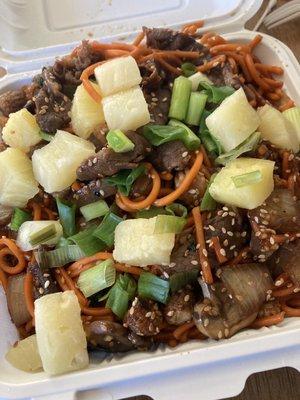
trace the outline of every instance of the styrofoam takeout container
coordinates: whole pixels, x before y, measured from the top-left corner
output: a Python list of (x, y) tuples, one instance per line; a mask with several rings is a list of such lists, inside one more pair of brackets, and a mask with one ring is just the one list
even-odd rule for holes
[[(66, 400), (77, 399), (118, 399), (136, 395), (148, 395), (157, 400), (190, 399), (213, 400), (237, 395), (243, 388), (248, 375), (259, 371), (287, 366), (300, 370), (300, 318), (289, 318), (277, 326), (255, 330), (246, 330), (227, 340), (215, 341), (211, 340), (189, 342), (174, 349), (162, 348), (152, 353), (137, 352), (120, 357), (113, 357), (100, 363), (92, 359), (88, 369), (56, 377), (49, 378), (44, 373), (28, 374), (12, 368), (4, 359), (5, 350), (16, 340), (16, 331), (9, 319), (5, 296), (0, 285), (0, 397), (12, 399), (27, 398), (45, 400)], [(83, 1), (67, 0), (3, 0), (0, 4), (0, 17), (6, 20), (1, 22), (0, 43), (4, 49), (0, 54), (0, 65), (6, 69), (7, 75), (0, 80), (0, 92), (23, 85), (31, 79), (43, 65), (51, 64), (55, 57), (68, 53), (77, 41), (91, 34), (108, 42), (112, 38), (120, 40), (131, 40), (134, 35), (130, 33), (139, 29), (141, 25), (154, 26), (176, 26), (202, 17), (207, 21), (204, 30), (213, 29), (236, 41), (250, 40), (256, 33), (244, 30), (244, 24), (257, 10), (262, 2), (258, 0), (212, 0), (208, 1), (190, 0), (154, 0), (150, 2), (142, 0), (131, 1), (115, 0), (105, 1), (87, 0)], [(255, 53), (265, 62), (283, 67), (285, 71), (284, 78), (285, 90), (300, 105), (300, 67), (292, 52), (279, 41), (264, 34), (264, 40)], [(38, 48), (46, 44), (70, 42), (74, 43)], [(26, 43), (36, 50), (15, 51), (25, 48)]]

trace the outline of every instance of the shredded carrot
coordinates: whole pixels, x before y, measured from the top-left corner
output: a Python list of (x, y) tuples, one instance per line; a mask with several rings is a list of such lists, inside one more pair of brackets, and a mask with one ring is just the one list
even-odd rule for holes
[(181, 30), (183, 33), (194, 34), (199, 28), (203, 27), (204, 23), (204, 21), (203, 20), (199, 20), (197, 21), (183, 25)]
[(194, 220), (193, 216), (190, 216), (187, 220), (187, 222), (185, 226), (185, 228), (187, 228), (193, 226), (194, 226)]
[(103, 307), (94, 307), (96, 308), (88, 307), (82, 307), (82, 310), (83, 314), (87, 315), (96, 316), (107, 316), (112, 314), (112, 313), (111, 309)]
[(0, 270), (0, 282), (2, 285), (5, 292), (7, 292), (8, 282), (5, 272), (1, 269)]
[(91, 256), (83, 258), (75, 262), (68, 267), (68, 273), (72, 279), (73, 278), (79, 276), (85, 266), (100, 260), (105, 260), (113, 257), (111, 253), (103, 252), (99, 252)]
[(269, 77), (264, 77), (265, 82), (271, 86), (275, 87), (276, 88), (282, 88), (283, 84), (283, 82), (281, 81), (277, 81), (273, 79), (267, 78)]
[(277, 314), (269, 316), (256, 319), (251, 325), (251, 328), (257, 329), (263, 327), (267, 327), (281, 323), (284, 319), (285, 313), (284, 311), (282, 312), (280, 312)]
[(42, 209), (42, 216), (43, 218), (43, 214), (47, 216), (46, 217), (45, 219), (51, 220), (55, 220), (57, 215), (56, 213), (47, 207), (43, 206)]
[(207, 154), (205, 147), (202, 144), (201, 147), (201, 151), (203, 155), (203, 162), (206, 167), (211, 168), (212, 166), (212, 164)]
[(33, 291), (33, 277), (31, 273), (27, 272), (24, 279), (24, 294), (26, 306), (28, 311), (32, 318), (33, 316), (34, 318), (34, 310)]
[(140, 275), (145, 271), (141, 268), (132, 266), (125, 264), (116, 263), (115, 266), (115, 268), (117, 271), (124, 272), (134, 275), (140, 276), (138, 275)]
[(143, 39), (144, 39), (145, 35), (145, 33), (143, 29), (136, 37), (133, 42), (132, 45), (135, 46), (139, 46)]
[(212, 244), (213, 242), (213, 247), (218, 261), (220, 264), (224, 263), (228, 261), (226, 257), (222, 253), (222, 249), (220, 243), (219, 237), (217, 236), (215, 236), (211, 238)]
[(143, 200), (139, 201), (135, 201), (131, 200), (126, 196), (120, 193), (119, 191), (118, 196), (120, 198), (122, 203), (127, 207), (134, 210), (140, 210), (148, 207), (152, 205), (157, 198), (159, 194), (161, 187), (161, 181), (159, 175), (155, 169), (153, 168), (151, 164), (147, 163), (146, 166), (153, 181), (153, 185), (150, 194)]
[(225, 51), (224, 54), (225, 55), (233, 58), (240, 66), (243, 72), (245, 78), (247, 82), (251, 82), (252, 80), (252, 78), (246, 64), (244, 56), (241, 55), (233, 52)]
[(234, 51), (246, 53), (249, 53), (250, 50), (248, 46), (247, 45), (232, 43), (225, 43), (227, 44), (222, 44), (214, 46), (210, 48), (210, 52), (213, 54), (216, 54), (221, 53), (225, 51)]
[(250, 51), (254, 51), (252, 50), (261, 42), (263, 37), (261, 37), (263, 36), (259, 34), (257, 35), (248, 43), (248, 47), (250, 48)]
[(100, 103), (102, 99), (101, 95), (95, 90), (90, 81), (89, 78), (94, 72), (96, 68), (106, 62), (107, 61), (101, 61), (87, 67), (82, 73), (80, 77), (80, 79), (82, 82), (84, 87), (92, 98), (98, 103)]
[(130, 54), (128, 50), (110, 49), (104, 51), (104, 55), (107, 60), (110, 59), (111, 59), (124, 56), (128, 56)]
[(34, 221), (38, 221), (42, 219), (42, 206), (41, 204), (34, 201), (30, 201), (28, 204), (28, 207), (33, 210), (33, 219)]
[(169, 172), (166, 171), (164, 172), (159, 173), (160, 178), (163, 180), (168, 181), (172, 181), (173, 179), (173, 175)]
[(226, 58), (225, 55), (220, 55), (213, 58), (213, 59), (197, 67), (197, 70), (200, 72), (204, 72), (208, 71), (213, 68), (217, 66), (219, 64), (224, 62)]
[(67, 284), (69, 290), (73, 290), (75, 293), (81, 306), (83, 307), (87, 306), (88, 302), (88, 301), (82, 293), (78, 288), (72, 279), (64, 268), (59, 267), (55, 269), (55, 273), (58, 283), (62, 282), (62, 284), (66, 283), (66, 286)]
[[(3, 237), (0, 240), (0, 269), (1, 269), (5, 272), (10, 275), (14, 275), (19, 273), (23, 271), (26, 265), (24, 253), (20, 250), (13, 240)], [(14, 266), (10, 266), (5, 259), (5, 257), (10, 254), (14, 256), (18, 261), (16, 265)]]
[(104, 43), (94, 41), (90, 43), (90, 44), (93, 50), (98, 51), (109, 50), (113, 49), (120, 50), (126, 50), (131, 51), (135, 49), (135, 46), (130, 44), (120, 42)]
[(208, 39), (216, 35), (216, 33), (214, 32), (209, 31), (209, 32), (204, 33), (200, 39), (199, 42), (202, 44), (206, 44)]
[(192, 208), (192, 213), (194, 220), (195, 226), (195, 230), (197, 242), (200, 264), (204, 281), (208, 284), (213, 284), (213, 278), (211, 269), (210, 264), (208, 258), (208, 254), (206, 249), (206, 245), (204, 233), (203, 224), (201, 213), (199, 207)]
[(246, 54), (245, 57), (245, 61), (250, 74), (252, 78), (257, 84), (259, 86), (265, 91), (272, 91), (272, 89), (270, 85), (266, 83), (264, 79), (260, 76), (259, 72), (257, 71), (252, 57), (251, 54)]
[(288, 100), (283, 104), (280, 107), (279, 105), (279, 109), (281, 112), (291, 108), (295, 106), (295, 104), (293, 100), (290, 99)]
[(291, 317), (300, 317), (300, 308), (297, 308), (291, 307), (286, 304), (286, 300), (283, 300), (281, 303), (281, 307), (284, 312), (285, 312), (286, 316)]
[(255, 65), (256, 69), (262, 73), (272, 73), (277, 75), (281, 75), (285, 72), (284, 71), (281, 67), (274, 66), (272, 65), (263, 64), (259, 63), (255, 63)]
[(126, 212), (133, 213), (131, 212), (136, 212), (136, 210), (125, 205), (119, 196), (117, 192), (115, 199), (116, 205), (121, 209)]
[(162, 56), (155, 54), (154, 53), (154, 57), (159, 63), (163, 67), (170, 72), (177, 76), (181, 75), (181, 70), (177, 68), (174, 67), (163, 59)]
[(203, 160), (203, 154), (202, 152), (198, 152), (197, 154), (196, 152), (196, 157), (193, 165), (180, 184), (174, 191), (166, 196), (159, 199), (154, 202), (154, 205), (158, 207), (162, 207), (172, 203), (188, 190), (199, 171), (201, 167)]
[(173, 331), (173, 335), (175, 339), (179, 340), (184, 333), (191, 329), (195, 325), (194, 322), (187, 322), (177, 328)]
[(242, 260), (246, 258), (247, 255), (250, 251), (250, 247), (248, 246), (246, 247), (240, 251), (238, 255), (229, 262), (229, 265), (238, 265)]
[(279, 297), (284, 297), (293, 294), (295, 289), (296, 289), (296, 286), (291, 284), (291, 286), (289, 287), (282, 288), (274, 290), (273, 289), (272, 296), (276, 298)]
[(206, 46), (210, 48), (214, 46), (222, 44), (226, 44), (228, 42), (225, 39), (218, 35), (214, 35), (206, 39), (205, 44)]

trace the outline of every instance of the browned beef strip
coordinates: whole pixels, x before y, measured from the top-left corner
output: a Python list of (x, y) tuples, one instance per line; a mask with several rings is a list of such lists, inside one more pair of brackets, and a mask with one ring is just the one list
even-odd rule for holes
[(151, 300), (135, 298), (130, 309), (128, 311), (124, 319), (124, 326), (127, 327), (138, 336), (153, 336), (159, 333), (162, 327), (163, 321), (162, 314), (157, 304)]
[[(199, 205), (202, 198), (206, 190), (207, 184), (206, 178), (200, 171), (195, 178), (190, 186), (188, 191), (187, 191), (179, 198), (182, 203), (186, 206), (190, 208), (192, 208)], [(185, 175), (181, 172), (179, 172), (176, 178), (175, 183), (177, 187), (181, 182)]]
[(148, 159), (158, 171), (162, 172), (175, 170), (180, 171), (184, 170), (187, 166), (191, 157), (187, 149), (181, 141), (173, 141), (171, 142), (165, 143), (154, 149), (156, 150), (149, 154)]
[(23, 89), (13, 90), (7, 91), (0, 95), (0, 110), (3, 114), (4, 116), (8, 117), (10, 113), (13, 113), (19, 110), (24, 107), (27, 101), (26, 95), (24, 90)]
[(164, 308), (164, 317), (167, 322), (172, 325), (181, 325), (186, 322), (192, 319), (193, 308), (195, 303), (195, 297), (191, 288), (185, 288), (180, 290), (174, 294), (170, 296), (168, 302)]
[(162, 83), (164, 79), (165, 75), (164, 70), (160, 69), (158, 64), (153, 58), (139, 64), (139, 68), (141, 73), (142, 79), (141, 85), (143, 89), (145, 89), (148, 91), (157, 89)]
[(51, 275), (51, 271), (49, 269), (41, 270), (41, 269), (37, 263), (31, 263), (28, 267), (28, 271), (32, 274), (33, 278), (33, 291), (34, 299), (37, 299), (45, 295), (53, 293), (58, 292), (58, 288), (56, 283), (52, 277)]
[(300, 265), (299, 261), (300, 253), (300, 239), (295, 239), (297, 240), (287, 243), (283, 244), (275, 254), (274, 253), (275, 258), (275, 262), (282, 267), (283, 271), (289, 274), (290, 277), (294, 284), (298, 286), (300, 285)]
[(230, 86), (236, 89), (238, 89), (241, 87), (241, 83), (237, 75), (234, 74), (231, 67), (229, 63), (225, 62), (224, 64), (220, 64), (215, 67), (211, 69), (207, 75), (210, 80), (212, 81), (215, 86)]
[(170, 104), (171, 96), (171, 89), (167, 86), (151, 90), (150, 92), (144, 91), (144, 95), (147, 103), (150, 115), (150, 122), (156, 124), (161, 125), (165, 125), (169, 119), (168, 116)]
[(107, 145), (106, 134), (107, 134), (109, 130), (107, 126), (105, 125), (99, 125), (94, 131), (89, 138), (89, 142), (90, 140), (95, 146), (97, 152)]
[(122, 169), (131, 169), (136, 167), (138, 162), (140, 162), (151, 150), (151, 146), (147, 140), (141, 135), (132, 131), (130, 131), (126, 134), (130, 140), (134, 142), (135, 146), (133, 150), (125, 153), (116, 153), (110, 148), (102, 148), (96, 155), (85, 160), (77, 170), (77, 178), (83, 181), (86, 181), (98, 179), (99, 177), (110, 176), (114, 175)]
[(152, 188), (152, 180), (149, 176), (144, 174), (144, 175), (139, 176), (135, 182), (133, 184), (130, 191), (130, 197), (133, 198), (137, 198), (143, 196), (147, 196), (150, 192)]
[(115, 186), (110, 185), (105, 182), (105, 179), (98, 179), (90, 182), (74, 193), (73, 198), (74, 202), (76, 203), (78, 207), (98, 201), (98, 200), (106, 198), (116, 194), (117, 190)]

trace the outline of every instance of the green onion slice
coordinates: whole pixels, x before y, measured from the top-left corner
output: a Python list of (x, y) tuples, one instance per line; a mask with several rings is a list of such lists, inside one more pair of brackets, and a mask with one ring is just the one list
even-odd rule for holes
[(126, 313), (128, 309), (129, 299), (129, 295), (127, 291), (123, 289), (120, 285), (117, 284), (110, 290), (109, 295), (106, 304), (106, 308), (110, 308), (114, 314), (118, 316), (121, 319), (123, 319), (125, 314)]
[(108, 213), (109, 212), (109, 208), (107, 204), (104, 200), (100, 200), (93, 203), (85, 205), (79, 208), (86, 221), (90, 221), (91, 220), (102, 216)]
[(170, 289), (172, 293), (176, 292), (187, 285), (197, 281), (197, 278), (199, 274), (199, 270), (195, 268), (195, 270), (180, 272), (175, 273), (170, 276)]
[(14, 231), (18, 231), (18, 230), (23, 223), (27, 221), (32, 220), (31, 214), (19, 208), (14, 208), (14, 209), (10, 225), (10, 229)]
[(184, 120), (187, 112), (189, 101), (192, 85), (189, 79), (183, 76), (179, 76), (174, 80), (172, 92), (171, 102), (169, 112), (169, 117), (179, 120)]
[(231, 178), (233, 181), (236, 188), (240, 188), (246, 186), (247, 186), (258, 183), (262, 180), (262, 175), (260, 170), (256, 170), (248, 173), (235, 176), (231, 177)]
[(82, 251), (79, 246), (75, 245), (66, 245), (49, 251), (41, 250), (36, 251), (35, 254), (36, 259), (40, 267), (43, 269), (51, 268), (63, 266), (71, 262), (76, 261), (84, 257), (86, 255)]
[(122, 170), (117, 174), (111, 177), (105, 178), (106, 183), (110, 185), (117, 186), (118, 189), (123, 195), (128, 196), (130, 192), (131, 188), (133, 184), (139, 176), (143, 175), (146, 171), (146, 167), (143, 165), (141, 165), (136, 168), (131, 170)]
[(195, 65), (189, 62), (186, 62), (181, 65), (181, 69), (185, 77), (188, 77), (196, 73), (197, 71), (197, 69)]
[(197, 135), (188, 127), (182, 122), (174, 119), (171, 119), (168, 124), (168, 125), (173, 126), (178, 126), (183, 128), (185, 132), (182, 138), (182, 140), (184, 144), (188, 149), (192, 150), (196, 150), (200, 147), (201, 141)]
[(109, 247), (112, 247), (114, 243), (114, 235), (115, 229), (118, 224), (123, 221), (123, 219), (111, 212), (107, 214), (106, 215), (100, 224), (95, 230), (93, 233), (93, 236), (99, 239), (103, 242)]
[(40, 135), (42, 139), (48, 142), (51, 142), (53, 140), (54, 136), (53, 134), (50, 134), (43, 131), (40, 131)]
[(74, 235), (76, 232), (75, 214), (76, 210), (76, 205), (74, 204), (69, 203), (57, 197), (56, 200), (59, 216), (60, 221), (63, 227), (64, 235), (68, 237)]
[(169, 290), (169, 281), (164, 280), (160, 278), (155, 275), (148, 272), (144, 272), (139, 276), (138, 287), (138, 294), (140, 297), (147, 298), (166, 304), (168, 298)]
[(107, 135), (106, 137), (108, 144), (109, 147), (113, 149), (116, 153), (121, 153), (131, 151), (133, 150), (135, 146), (133, 142), (119, 129), (114, 129), (116, 130), (110, 130)]
[(203, 81), (199, 83), (199, 88), (205, 89), (204, 90), (208, 97), (207, 98), (207, 102), (212, 103), (218, 104), (222, 102), (225, 98), (231, 95), (235, 92), (235, 91), (236, 90), (229, 86), (225, 86), (217, 87), (210, 84), (207, 82)]
[(180, 233), (186, 224), (186, 219), (184, 218), (171, 215), (158, 215), (156, 218), (154, 229), (154, 234), (173, 233), (178, 234), (176, 233)]
[(214, 158), (221, 154), (223, 151), (220, 143), (216, 138), (212, 136), (207, 127), (205, 122), (206, 118), (212, 113), (210, 111), (204, 110), (201, 117), (199, 129), (199, 132), (201, 140), (205, 148)]
[(36, 246), (37, 245), (42, 244), (53, 238), (57, 235), (57, 230), (56, 232), (55, 224), (51, 224), (46, 226), (38, 231), (31, 233), (29, 237), (29, 241), (32, 246)]
[(204, 110), (206, 104), (207, 98), (208, 97), (206, 93), (200, 92), (192, 92), (190, 96), (189, 104), (187, 114), (185, 121), (187, 124), (191, 125), (198, 126), (200, 122), (201, 116)]
[(226, 165), (231, 161), (232, 161), (237, 158), (242, 154), (251, 151), (255, 150), (260, 140), (260, 132), (253, 132), (248, 138), (235, 148), (227, 153), (222, 154), (214, 160), (218, 164)]
[(108, 259), (104, 261), (99, 263), (92, 267), (87, 270), (80, 273), (77, 283), (77, 285), (86, 297), (89, 297), (96, 293), (97, 293), (104, 289), (113, 285), (115, 281), (116, 273), (115, 267), (112, 259)]
[(148, 209), (140, 210), (139, 211), (135, 213), (135, 217), (138, 218), (146, 218), (146, 219), (155, 217), (158, 215), (164, 215), (169, 213), (166, 210), (166, 209), (159, 207), (152, 206)]
[(209, 189), (217, 173), (214, 173), (211, 177), (201, 202), (200, 207), (201, 211), (210, 211), (215, 210), (217, 204), (216, 202), (210, 194), (209, 191)]
[(85, 255), (85, 256), (89, 256), (94, 254), (105, 249), (107, 247), (105, 243), (94, 236), (93, 235), (94, 232), (97, 227), (95, 224), (78, 233), (68, 238), (68, 240), (77, 245), (78, 245), (81, 250)]
[(187, 218), (188, 212), (186, 207), (179, 203), (173, 203), (165, 207), (165, 209), (166, 213), (175, 216), (185, 218)]

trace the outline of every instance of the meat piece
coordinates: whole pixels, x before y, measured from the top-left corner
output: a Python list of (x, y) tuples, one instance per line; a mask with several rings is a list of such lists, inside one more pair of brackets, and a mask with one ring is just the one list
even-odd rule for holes
[(143, 196), (147, 197), (153, 186), (151, 177), (147, 175), (141, 175), (133, 184), (130, 191), (130, 197), (133, 198), (137, 198)]
[(236, 89), (238, 89), (241, 87), (241, 83), (237, 75), (233, 73), (232, 69), (229, 63), (225, 62), (224, 64), (220, 64), (215, 67), (211, 69), (207, 75), (210, 80), (212, 81), (215, 86), (230, 86)]
[(272, 229), (280, 233), (300, 232), (300, 201), (295, 197), (291, 191), (281, 188), (276, 188), (262, 205), (248, 212), (250, 222), (254, 222), (259, 226)]
[(0, 95), (0, 110), (3, 114), (4, 116), (8, 117), (10, 113), (13, 113), (23, 108), (26, 104), (27, 100), (25, 92), (22, 87), (22, 89), (14, 90), (7, 91)]
[(151, 337), (140, 336), (134, 333), (134, 332), (129, 332), (128, 337), (128, 338), (135, 348), (141, 351), (145, 351), (150, 349), (153, 345), (153, 342)]
[(231, 295), (229, 296), (225, 286), (218, 282), (212, 286), (207, 286), (206, 295), (203, 301), (196, 304), (194, 308), (193, 317), (198, 330), (206, 336), (217, 340), (230, 337), (240, 330), (250, 325), (255, 319), (257, 315), (257, 311), (247, 314), (243, 311), (240, 305)]
[(73, 198), (74, 202), (76, 203), (78, 207), (98, 201), (98, 200), (106, 198), (116, 194), (117, 190), (115, 186), (110, 185), (104, 181), (106, 179), (97, 179), (99, 180), (94, 180), (85, 185), (80, 189), (74, 193)]
[(157, 303), (150, 300), (135, 298), (133, 302), (131, 307), (127, 313), (124, 320), (124, 326), (127, 327), (138, 336), (153, 336), (159, 333), (162, 327), (163, 321), (162, 314), (158, 307)]
[(8, 224), (11, 220), (11, 219), (13, 212), (13, 208), (8, 206), (3, 206), (5, 205), (0, 204), (0, 226), (4, 226)]
[(243, 215), (240, 209), (235, 208), (228, 206), (224, 206), (222, 210), (218, 210), (211, 218), (207, 220), (204, 226), (205, 238), (208, 244), (208, 249), (211, 254), (214, 254), (213, 240), (214, 236), (219, 238), (220, 247), (224, 250), (224, 254), (228, 260), (237, 256), (238, 252), (243, 248), (249, 236), (248, 233), (248, 228), (244, 220)]
[(279, 301), (275, 299), (276, 300), (269, 301), (263, 304), (259, 312), (257, 317), (260, 318), (268, 317), (274, 315), (275, 315), (281, 312), (281, 308), (280, 303)]
[[(182, 203), (186, 206), (190, 208), (192, 208), (199, 205), (203, 197), (207, 187), (207, 182), (205, 177), (203, 173), (199, 172), (196, 177), (193, 181), (189, 188), (190, 189), (186, 192), (179, 198)], [(181, 172), (180, 171), (175, 179), (175, 186), (179, 186), (185, 175)]]
[(164, 308), (164, 317), (167, 322), (172, 325), (181, 325), (186, 322), (192, 320), (193, 307), (195, 303), (195, 297), (193, 291), (188, 288), (180, 290), (169, 298), (168, 302)]
[(184, 170), (187, 166), (189, 162), (191, 157), (189, 152), (181, 141), (172, 141), (163, 144), (158, 147), (151, 153), (149, 155), (148, 159), (159, 172), (171, 171), (174, 169), (178, 171)]
[(145, 92), (144, 90), (144, 95), (147, 103), (150, 115), (150, 119), (151, 123), (161, 125), (165, 125), (169, 119), (168, 116), (170, 106), (171, 94), (171, 90), (167, 87), (162, 87), (164, 88), (159, 88), (155, 90), (154, 89), (150, 92)]
[(141, 161), (145, 157), (147, 153), (151, 152), (151, 146), (147, 140), (144, 137), (137, 133), (131, 131), (126, 134), (131, 141), (134, 142), (135, 146), (133, 150), (125, 153), (116, 153), (110, 148), (102, 148), (96, 155), (85, 160), (77, 170), (77, 175), (78, 179), (85, 181), (97, 179), (106, 176), (111, 176), (123, 169), (131, 169), (137, 167), (137, 163)]
[(17, 231), (14, 231), (9, 228), (9, 226), (0, 226), (0, 237), (1, 237), (5, 236), (6, 238), (13, 239), (15, 240), (17, 237)]
[(154, 28), (152, 29), (143, 27), (143, 29), (146, 34), (146, 40), (147, 46), (153, 48), (163, 50), (176, 50), (193, 51), (197, 51), (202, 54), (202, 59), (210, 57), (209, 50), (189, 35), (185, 34), (181, 32), (173, 31), (171, 29), (161, 28)]
[(149, 91), (159, 88), (164, 78), (164, 71), (159, 68), (159, 64), (153, 59), (149, 59), (144, 62), (139, 64), (140, 74), (141, 72), (142, 80), (141, 85), (144, 90)]
[(107, 321), (100, 321), (95, 321), (85, 326), (85, 330), (89, 347), (92, 349), (102, 349), (111, 352), (126, 352), (134, 349), (133, 343), (129, 340), (128, 335), (128, 330), (124, 328), (121, 324), (115, 322)]
[(109, 130), (107, 126), (105, 125), (99, 125), (94, 131), (91, 135), (88, 140), (92, 142), (95, 146), (97, 152), (107, 145), (106, 134), (107, 134)]
[(37, 263), (31, 263), (28, 267), (28, 272), (32, 273), (33, 279), (33, 295), (35, 300), (45, 295), (51, 294), (59, 291), (56, 283), (52, 277), (49, 269), (41, 270), (41, 269)]
[(276, 256), (275, 262), (287, 273), (288, 273), (291, 279), (295, 285), (300, 286), (300, 266), (299, 262), (300, 252), (300, 241), (299, 239), (292, 242), (286, 243), (281, 246), (280, 247), (277, 253), (275, 253), (275, 258)]
[(252, 231), (251, 235), (250, 246), (251, 252), (255, 261), (261, 262), (265, 262), (279, 247), (279, 246), (275, 241), (274, 237), (276, 236), (276, 232), (272, 229), (266, 228), (262, 225), (257, 232)]

